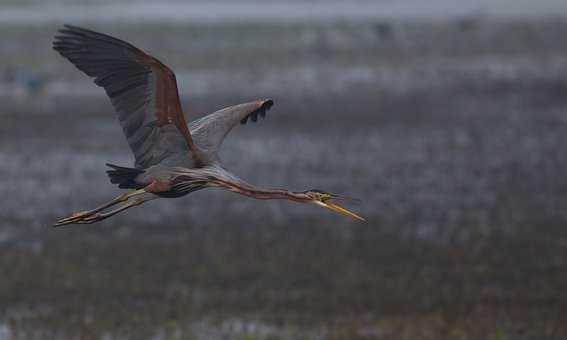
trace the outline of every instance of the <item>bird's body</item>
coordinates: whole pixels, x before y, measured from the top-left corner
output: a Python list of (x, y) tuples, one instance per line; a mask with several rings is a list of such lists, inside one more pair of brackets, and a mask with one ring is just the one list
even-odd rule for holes
[[(263, 118), (274, 103), (271, 99), (258, 100), (225, 108), (187, 124), (182, 111), (174, 73), (158, 60), (130, 44), (110, 36), (78, 27), (66, 25), (54, 41), (54, 49), (74, 64), (77, 68), (93, 78), (96, 84), (104, 88), (116, 111), (121, 125), (135, 159), (135, 167), (126, 167), (108, 164), (111, 169), (107, 171), (111, 181), (123, 189), (135, 189), (95, 209), (77, 213), (59, 221), (56, 226), (71, 224), (84, 224), (97, 222), (130, 208), (160, 197), (176, 198), (201, 189), (215, 187), (258, 199), (283, 199), (307, 203), (314, 203), (356, 218), (363, 219), (327, 200), (345, 198), (317, 190), (298, 192), (281, 189), (262, 188), (250, 184), (223, 168), (219, 155), (219, 149), (226, 136), (234, 126)], [(121, 207), (109, 211), (115, 204)]]
[(223, 183), (241, 184), (244, 188), (252, 186), (222, 167), (218, 151), (224, 137), (230, 128), (251, 116), (255, 122), (259, 114), (265, 117), (265, 113), (273, 104), (273, 100), (262, 100), (238, 105), (208, 115), (189, 124), (189, 130), (194, 142), (206, 159), (198, 161), (187, 152), (167, 157), (157, 164), (146, 167), (129, 168), (108, 164), (113, 169), (107, 171), (112, 183), (118, 184), (120, 188), (127, 188), (140, 189), (157, 182), (152, 189), (157, 196), (173, 198), (180, 197), (195, 191), (209, 187), (223, 187)]

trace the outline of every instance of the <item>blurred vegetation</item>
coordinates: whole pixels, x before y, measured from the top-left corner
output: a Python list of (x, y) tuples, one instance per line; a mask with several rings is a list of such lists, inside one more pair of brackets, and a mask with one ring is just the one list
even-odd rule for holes
[(48, 227), (58, 217), (105, 202), (119, 192), (106, 178), (104, 162), (128, 165), (132, 158), (104, 93), (49, 48), (58, 24), (2, 26), (0, 73), (10, 67), (28, 80), (38, 76), (46, 82), (38, 92), (10, 91), (29, 82), (15, 80), (0, 89), (0, 160), (1, 194), (0, 217), (0, 339), (136, 339), (153, 337), (160, 339), (562, 339), (567, 337), (567, 214), (567, 158), (566, 81), (567, 22), (561, 18), (527, 21), (473, 17), (438, 22), (398, 21), (268, 24), (92, 24), (87, 26), (123, 37), (159, 57), (178, 73), (188, 119), (216, 109), (263, 96), (275, 97), (276, 105), (259, 125), (237, 128), (229, 137), (221, 155), (231, 170), (254, 183), (304, 190), (314, 187), (361, 197), (364, 203), (356, 208), (370, 223), (357, 224), (316, 208), (278, 202), (259, 202), (220, 192), (200, 192), (182, 199), (158, 201), (98, 225), (54, 230)]
[(528, 240), (481, 240), (449, 247), (392, 239), (354, 239), (347, 241), (330, 236), (323, 227), (297, 223), (291, 230), (278, 230), (268, 237), (234, 224), (230, 230), (208, 230), (207, 240), (198, 228), (178, 229), (179, 241), (158, 242), (146, 229), (160, 229), (162, 225), (149, 225), (142, 230), (146, 240), (115, 237), (101, 232), (95, 240), (85, 240), (81, 230), (62, 231), (40, 252), (19, 249), (4, 249), (0, 252), (2, 276), (11, 278), (0, 283), (0, 301), (3, 306), (18, 306), (7, 320), (19, 337), (30, 339), (47, 332), (71, 338), (97, 339), (110, 331), (118, 337), (141, 338), (160, 330), (168, 334), (181, 334), (180, 338), (204, 337), (193, 334), (199, 323), (209, 335), (217, 328), (229, 334), (252, 338), (323, 338), (446, 339), (510, 339), (540, 337), (559, 339), (567, 336), (565, 307), (567, 300), (562, 284), (566, 281), (565, 273), (552, 266), (542, 267), (538, 257), (553, 258), (559, 254), (545, 243)]

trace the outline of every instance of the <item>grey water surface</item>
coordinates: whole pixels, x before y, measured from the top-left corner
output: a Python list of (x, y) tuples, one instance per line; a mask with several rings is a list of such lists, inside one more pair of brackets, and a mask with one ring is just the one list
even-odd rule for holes
[[(415, 1), (165, 2), (0, 1), (0, 242), (0, 339), (459, 339), (558, 339), (567, 336), (565, 313), (567, 309), (567, 200), (567, 39), (566, 5), (561, 1), (436, 1), (425, 3)], [(348, 206), (369, 220), (363, 224), (315, 207), (280, 201), (257, 201), (221, 191), (202, 191), (183, 198), (154, 201), (97, 225), (52, 229), (50, 224), (74, 211), (93, 208), (122, 192), (105, 177), (106, 162), (129, 166), (133, 160), (105, 93), (50, 48), (53, 34), (64, 23), (77, 24), (121, 37), (159, 58), (176, 72), (186, 116), (189, 121), (222, 107), (259, 98), (274, 98), (275, 105), (264, 120), (236, 128), (225, 142), (221, 156), (229, 169), (254, 184), (303, 190), (316, 188), (361, 198), (361, 204)]]

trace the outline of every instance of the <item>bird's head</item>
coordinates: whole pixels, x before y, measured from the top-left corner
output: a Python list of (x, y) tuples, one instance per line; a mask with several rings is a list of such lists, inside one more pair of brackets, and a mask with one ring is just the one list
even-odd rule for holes
[(332, 201), (343, 201), (358, 202), (358, 200), (350, 197), (334, 194), (329, 193), (318, 189), (313, 189), (303, 192), (306, 196), (307, 201), (322, 207), (332, 210), (341, 214), (347, 216), (357, 219), (361, 221), (365, 221), (364, 218), (340, 206)]

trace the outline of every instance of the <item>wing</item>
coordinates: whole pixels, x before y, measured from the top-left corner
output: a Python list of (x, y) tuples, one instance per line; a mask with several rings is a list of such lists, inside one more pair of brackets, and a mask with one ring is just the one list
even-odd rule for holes
[(95, 84), (104, 88), (118, 114), (121, 125), (136, 161), (136, 167), (145, 168), (168, 159), (193, 158), (197, 161), (200, 153), (193, 141), (182, 112), (174, 73), (166, 66), (156, 59), (130, 44), (110, 36), (74, 26), (66, 25), (55, 38), (53, 48), (70, 61), (79, 69), (94, 79)]
[(226, 136), (232, 128), (239, 124), (246, 124), (249, 119), (256, 123), (258, 116), (265, 117), (266, 113), (273, 105), (273, 100), (267, 99), (228, 107), (210, 114), (202, 118), (191, 123), (190, 127), (191, 133), (200, 149), (212, 154), (216, 154)]

